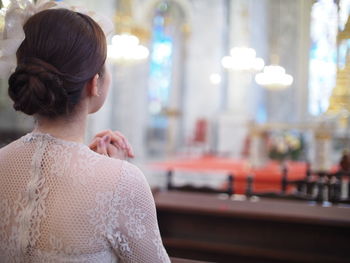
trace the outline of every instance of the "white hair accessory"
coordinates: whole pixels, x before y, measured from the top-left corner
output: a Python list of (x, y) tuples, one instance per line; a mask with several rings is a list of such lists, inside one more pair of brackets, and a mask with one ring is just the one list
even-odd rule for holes
[(15, 69), (17, 65), (16, 54), (17, 50), (25, 38), (23, 27), (25, 23), (30, 17), (39, 12), (48, 9), (64, 8), (90, 16), (95, 22), (97, 22), (104, 32), (107, 37), (113, 30), (113, 23), (106, 17), (87, 10), (88, 9), (74, 6), (70, 6), (62, 2), (58, 2), (45, 0), (38, 0), (35, 4), (28, 0), (11, 0), (9, 7), (5, 10), (0, 10), (0, 25), (3, 24), (0, 34), (0, 78), (8, 78)]

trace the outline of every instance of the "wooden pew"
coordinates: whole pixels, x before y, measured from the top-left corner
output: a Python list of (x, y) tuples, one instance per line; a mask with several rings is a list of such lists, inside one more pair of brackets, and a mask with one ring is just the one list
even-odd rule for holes
[(205, 261), (189, 260), (190, 259), (176, 258), (170, 258), (171, 262), (174, 263), (204, 263)]
[(229, 199), (223, 200), (216, 195), (169, 191), (156, 193), (155, 198), (157, 209), (159, 224), (165, 246), (170, 256), (215, 262), (329, 262), (350, 262), (350, 208), (311, 206), (305, 203), (286, 201), (233, 201)]

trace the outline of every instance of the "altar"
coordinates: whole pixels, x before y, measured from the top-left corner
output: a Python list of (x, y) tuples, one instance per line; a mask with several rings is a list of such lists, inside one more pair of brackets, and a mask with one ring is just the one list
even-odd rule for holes
[[(160, 171), (164, 171), (164, 176), (166, 176), (166, 172), (172, 172), (172, 177), (176, 176), (176, 172), (183, 172), (196, 173), (202, 176), (207, 176), (211, 174), (224, 174), (228, 176), (233, 176), (234, 183), (233, 192), (239, 194), (243, 194), (247, 189), (248, 177), (251, 177), (254, 181), (253, 191), (281, 191), (283, 176), (283, 168), (288, 170), (287, 179), (292, 181), (301, 180), (305, 178), (308, 168), (307, 162), (288, 161), (283, 164), (283, 167), (278, 161), (268, 161), (264, 166), (258, 167), (252, 167), (247, 159), (239, 159), (209, 155), (204, 155), (199, 157), (177, 158), (156, 162), (152, 162), (148, 164), (151, 169)], [(334, 172), (337, 170), (337, 166), (333, 166), (330, 172)], [(168, 185), (172, 186), (172, 178), (168, 178)], [(228, 185), (223, 180), (222, 186), (223, 190)], [(226, 182), (230, 180), (228, 177)]]

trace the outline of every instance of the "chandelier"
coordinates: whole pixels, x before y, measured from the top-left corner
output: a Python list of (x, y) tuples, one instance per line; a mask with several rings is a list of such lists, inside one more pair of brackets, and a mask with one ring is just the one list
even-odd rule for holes
[(107, 53), (109, 58), (119, 61), (131, 61), (142, 60), (146, 59), (149, 55), (149, 50), (145, 46), (141, 45), (138, 37), (134, 35), (127, 33), (123, 33), (121, 34), (117, 34), (112, 37), (112, 44), (108, 46), (108, 51)]
[(276, 12), (276, 21), (278, 21), (277, 26), (278, 30), (272, 29), (272, 43), (271, 45), (273, 54), (271, 56), (271, 65), (266, 66), (263, 68), (263, 72), (256, 75), (255, 78), (256, 83), (270, 90), (282, 90), (290, 86), (293, 82), (293, 77), (285, 72), (287, 71), (283, 67), (279, 65), (279, 60), (280, 60), (278, 55), (280, 50), (280, 40), (281, 34), (280, 30), (281, 16), (281, 0), (279, 0), (278, 5), (278, 12)]
[(285, 88), (289, 86), (293, 83), (293, 78), (291, 75), (287, 74), (286, 73), (285, 69), (281, 66), (273, 64), (272, 65), (266, 66), (264, 68), (262, 73), (258, 73), (255, 77), (255, 81), (260, 85), (263, 86), (268, 89), (273, 90), (280, 90)]
[(117, 0), (117, 13), (115, 19), (116, 28), (117, 34), (112, 37), (110, 45), (108, 45), (108, 50), (107, 54), (108, 58), (113, 61), (120, 62), (130, 62), (141, 61), (147, 59), (149, 55), (149, 51), (147, 47), (141, 44), (141, 42), (145, 42), (149, 40), (150, 36), (150, 31), (136, 23), (133, 17), (133, 4), (132, 0)]
[(233, 47), (230, 51), (230, 56), (226, 56), (222, 58), (221, 63), (224, 68), (229, 70), (240, 71), (261, 71), (264, 66), (264, 61), (262, 58), (256, 57), (256, 52), (254, 49), (246, 47)]

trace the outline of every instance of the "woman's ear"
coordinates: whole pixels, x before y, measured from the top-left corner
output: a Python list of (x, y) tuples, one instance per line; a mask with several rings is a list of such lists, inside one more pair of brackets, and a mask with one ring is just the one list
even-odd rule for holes
[(98, 87), (99, 74), (96, 74), (87, 84), (87, 88), (86, 86), (87, 91), (87, 95), (90, 97), (96, 97), (100, 96), (99, 92)]

